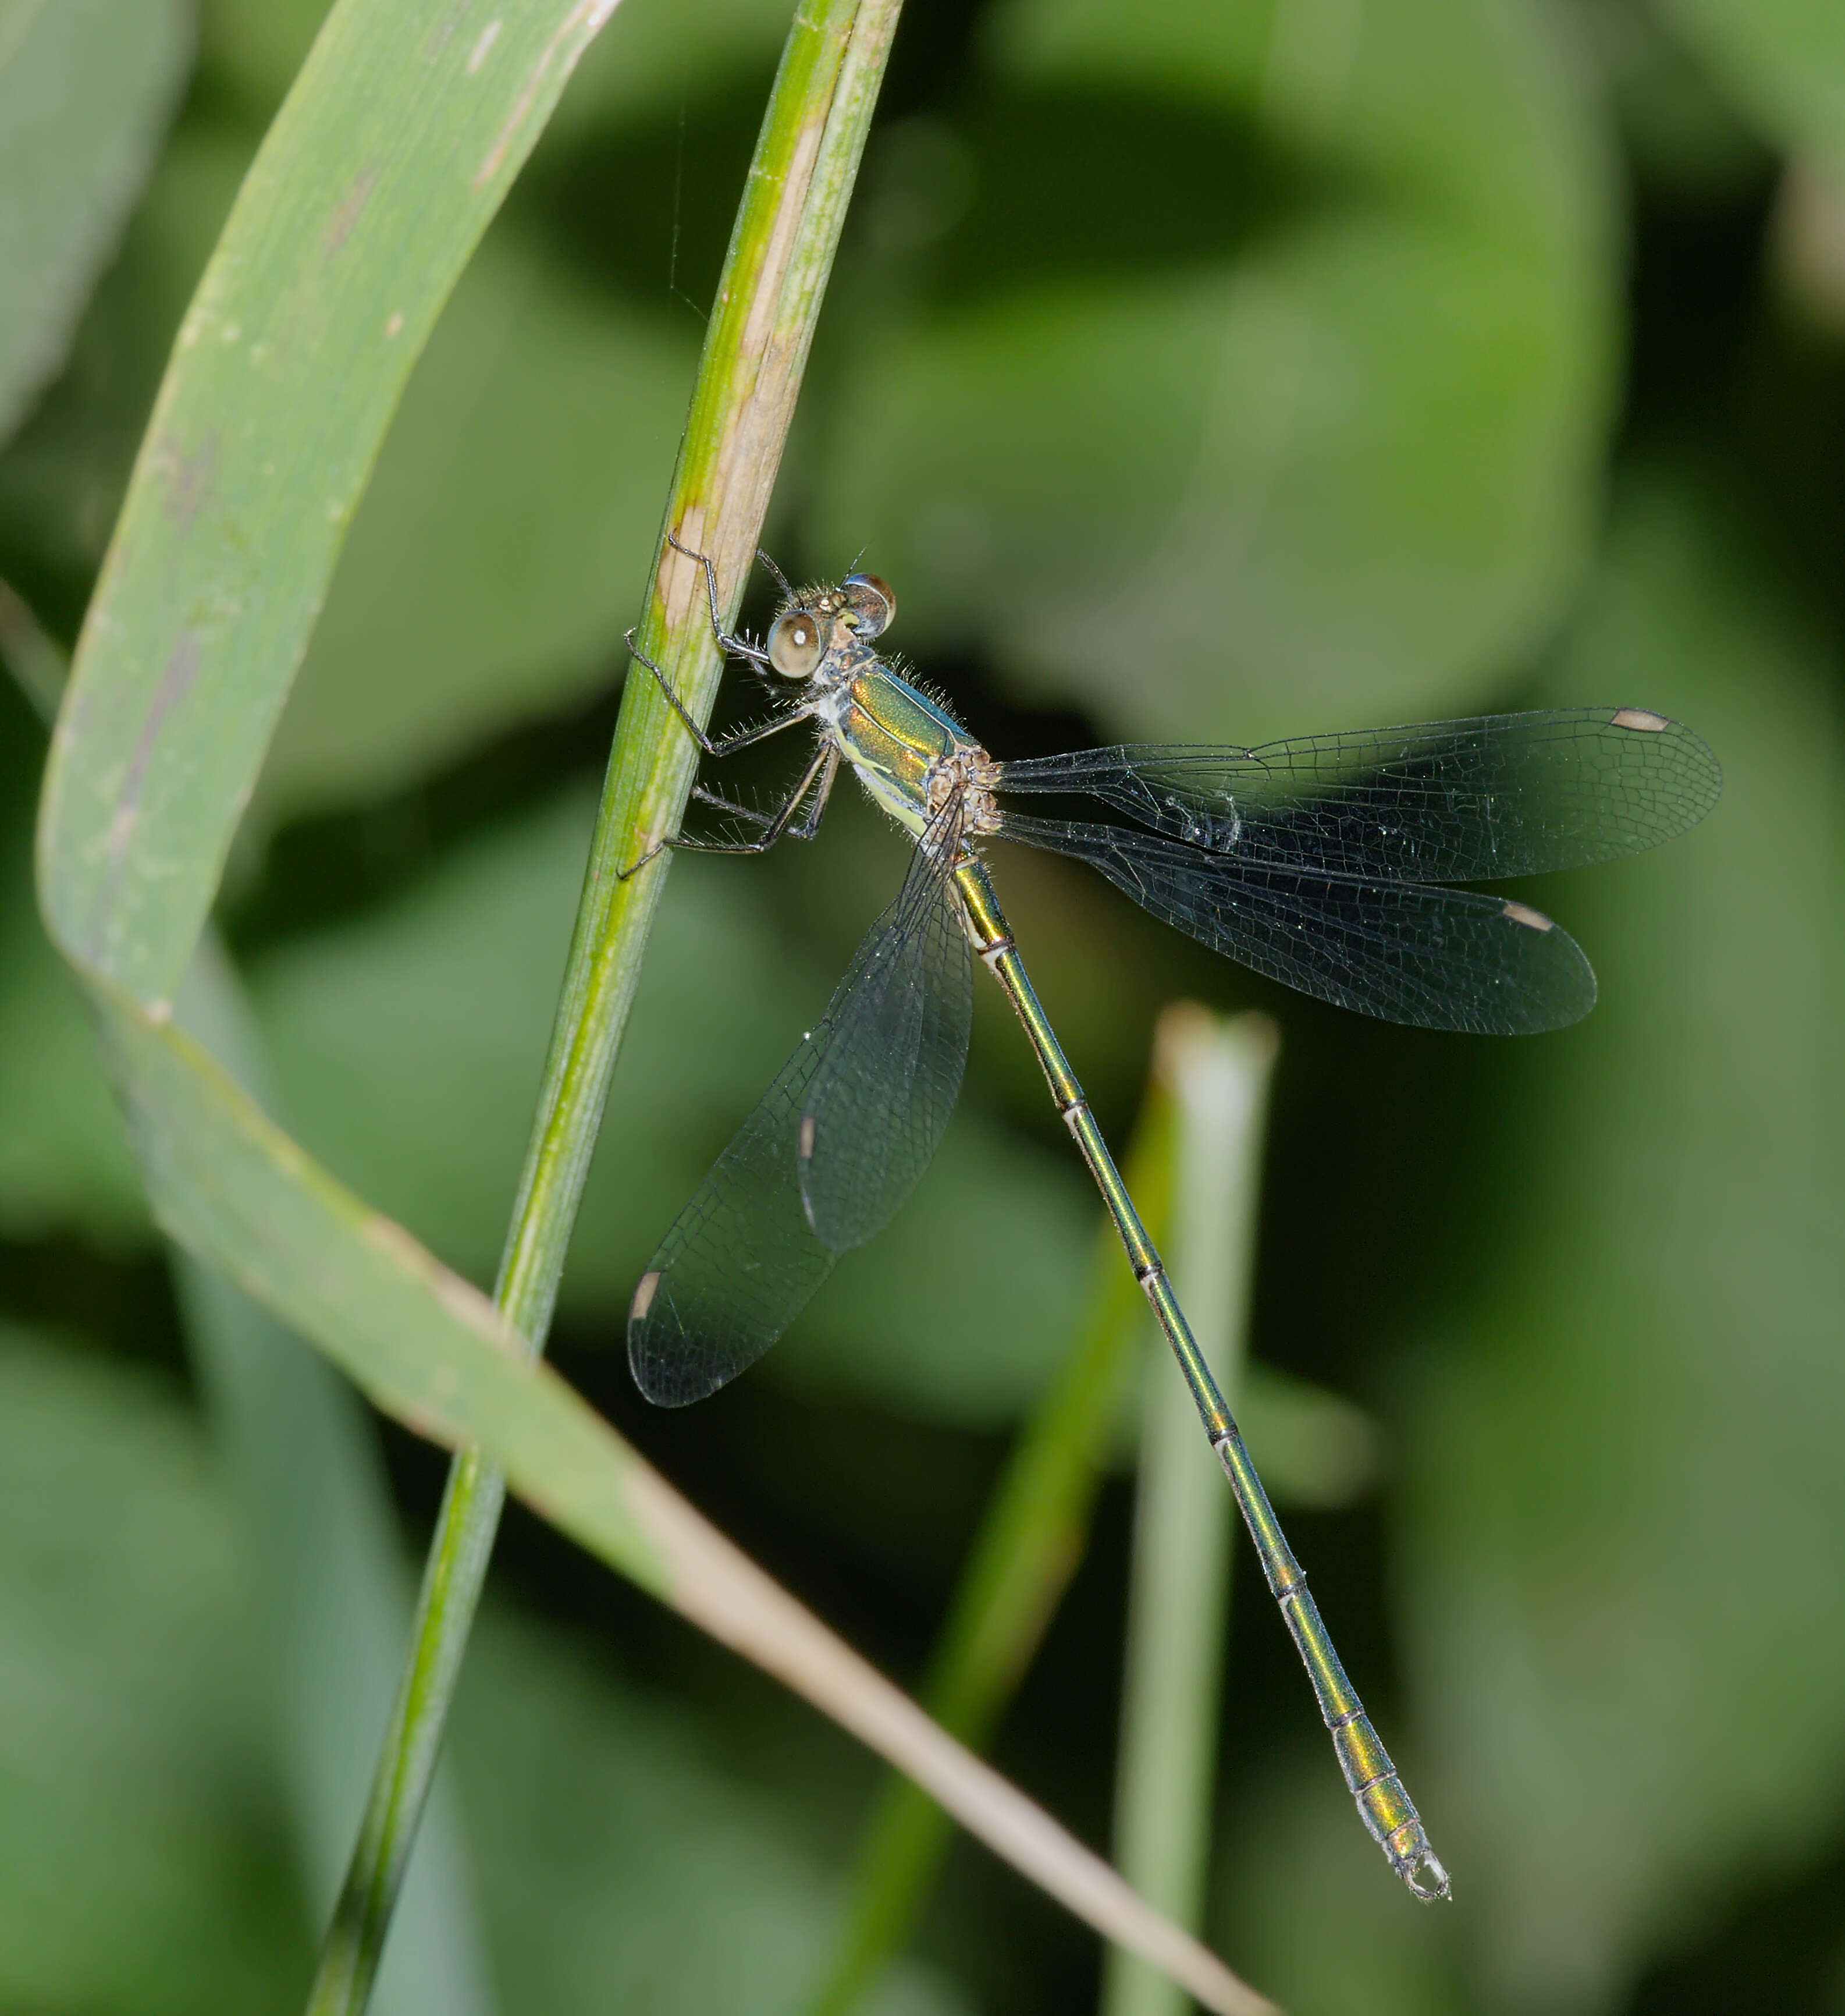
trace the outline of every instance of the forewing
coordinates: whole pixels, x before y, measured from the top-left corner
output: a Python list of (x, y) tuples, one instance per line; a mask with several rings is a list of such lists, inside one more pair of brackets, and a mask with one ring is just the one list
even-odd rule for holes
[(1641, 852), (1689, 828), (1712, 809), (1721, 791), (1721, 771), (1709, 747), (1682, 725), (1646, 710), (1599, 708), (1527, 712), (1408, 727), (1289, 738), (1249, 750), (1201, 745), (1130, 745), (1000, 765), (998, 789), (1008, 792), (1081, 792), (1099, 798), (1148, 826), (1208, 851), (1337, 875), (1435, 883), (1502, 877), (1598, 863)]
[(1593, 1007), (1596, 985), (1586, 957), (1567, 934), (1528, 906), (1473, 892), (1318, 874), (1283, 865), (1211, 854), (1123, 829), (1006, 815), (1003, 835), (1087, 860), (1153, 915), (1268, 977), (1339, 1006), (1400, 1024), (1484, 1033), (1530, 1033), (1573, 1024)]
[(936, 1153), (958, 1093), (967, 1051), (973, 995), (971, 955), (951, 877), (961, 835), (962, 807), (957, 800), (938, 813), (923, 836), (897, 902), (854, 960), (855, 985), (839, 1004), (832, 1039), (806, 1093), (797, 1139), (799, 1179), (809, 1225), (821, 1244), (835, 1254), (866, 1243), (900, 1210)]

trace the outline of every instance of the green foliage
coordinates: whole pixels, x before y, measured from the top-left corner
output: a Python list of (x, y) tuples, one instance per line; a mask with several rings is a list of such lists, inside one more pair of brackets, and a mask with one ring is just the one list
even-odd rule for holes
[[(1722, 823), (1571, 898), (1603, 958), (1606, 1003), (1581, 1042), (1531, 1058), (1521, 1089), (1534, 1112), (1523, 1193), (1478, 1292), (1451, 1310), (1422, 1372), (1404, 1566), (1425, 1647), (1417, 1657), (1459, 1823), (1480, 1840), (1487, 1935), (1505, 1971), (1606, 1995), (1650, 1941), (1677, 1933), (1740, 1863), (1771, 1865), (1825, 1837), (1845, 1796), (1845, 1615), (1815, 1590), (1810, 1568), (1845, 1518), (1845, 1469), (1827, 1458), (1845, 1402), (1837, 1327), (1845, 1272), (1829, 1231), (1845, 1209), (1844, 1071), (1833, 1033), (1844, 975), (1836, 934), (1811, 927), (1836, 901), (1830, 810), (1841, 804), (1840, 721), (1828, 664), (1806, 627), (1775, 607), (1773, 569), (1697, 484), (1654, 470), (1633, 478), (1612, 529), (1604, 575), (1554, 674), (1553, 690), (1607, 690), (1618, 678), (1707, 727), (1726, 756)], [(1580, 1154), (1580, 1129), (1593, 1124), (1596, 1153)]]
[(1845, 161), (1845, 16), (1824, 0), (1671, 0), (1670, 12), (1772, 141), (1793, 151), (1815, 153), (1836, 165)]
[(0, 220), (0, 434), (1, 441), (59, 362), (94, 279), (149, 169), (185, 68), (191, 36), (184, 0), (7, 0), (0, 8), (0, 186), (6, 193)]
[[(1318, 1733), (1302, 1730), (1286, 1753), (1264, 1759), (1239, 1805), (1239, 1836), (1262, 1843), (1264, 1853), (1239, 1852), (1239, 1841), (1223, 1843), (1226, 1876), (1223, 1914), (1234, 1947), (1294, 2016), (1466, 2016), (1476, 2008), (1543, 2006), (1512, 1996), (1486, 2000), (1469, 1994), (1449, 1913), (1407, 1913), (1390, 1888), (1376, 1881), (1375, 1849), (1350, 1823), (1350, 1799), (1342, 1784), (1319, 1767)], [(1310, 1872), (1317, 1902), (1311, 1924), (1300, 1901), (1304, 1872)], [(1462, 1890), (1456, 1910), (1466, 1909)]]
[[(1652, 1949), (1687, 1935), (1730, 1886), (1813, 1852), (1845, 1804), (1845, 1627), (1811, 1568), (1845, 1522), (1845, 1473), (1827, 1457), (1845, 1399), (1836, 1321), (1845, 1276), (1829, 1230), (1845, 1205), (1845, 1161), (1835, 1122), (1845, 1090), (1832, 1029), (1842, 977), (1835, 936), (1811, 926), (1829, 909), (1840, 754), (1836, 693), (1812, 631), (1777, 607), (1775, 568), (1699, 481), (1671, 464), (1628, 478), (1599, 580), (1547, 684), (1552, 693), (1631, 690), (1707, 728), (1727, 759), (1722, 812), (1681, 845), (1570, 889), (1564, 913), (1601, 951), (1605, 1000), (1580, 1033), (1519, 1057), (1508, 1075), (1507, 1161), (1466, 1228), (1491, 1257), (1462, 1287), (1434, 1294), (1409, 1360), (1401, 1586), (1420, 1696), (1419, 1779), (1469, 1881), (1470, 1918), (1453, 1930), (1492, 2007), (1613, 2007)], [(1285, 1878), (1251, 1873), (1272, 1915), (1256, 1937), (1291, 2008), (1335, 2011), (1319, 1913), (1278, 1905)], [(1297, 1875), (1320, 1866), (1318, 1843), (1292, 1827)]]
[(892, 153), (882, 194), (906, 283), (901, 306), (867, 329), (842, 369), (818, 528), (829, 548), (869, 542), (906, 590), (905, 620), (926, 643), (987, 641), (1036, 694), (1080, 695), (1105, 724), (1133, 733), (1259, 740), (1285, 729), (1462, 711), (1547, 627), (1589, 537), (1613, 336), (1610, 203), (1594, 124), (1548, 23), (1534, 9), (1464, 0), (1344, 12), (1202, 4), (1143, 16), (1105, 0), (1074, 7), (1015, 0), (988, 16), (990, 65), (964, 128)]
[[(81, 2006), (145, 2016), (188, 2011), (282, 2011), (297, 2007), (309, 1934), (296, 1893), (267, 1724), (264, 1611), (244, 1532), (196, 1420), (164, 1383), (11, 1328), (0, 1330), (0, 1607), (6, 1627), (5, 1735), (1, 1739), (0, 1996), (12, 2008)], [(620, 2007), (671, 2016), (687, 2007), (781, 2011), (822, 1953), (832, 1909), (828, 1881), (798, 1844), (783, 1805), (725, 1766), (684, 1712), (525, 1621), (491, 1619), (458, 1714), (454, 1740), (494, 1967), (508, 2007), (568, 2013)], [(910, 1968), (876, 2005), (889, 2016), (937, 2016), (964, 2006), (944, 1986)]]
[(275, 1976), (297, 1953), (301, 1931), (267, 1751), (257, 1643), (237, 1612), (250, 1599), (246, 1564), (196, 1424), (156, 1384), (9, 1327), (0, 1334), (0, 1494), (7, 1546), (0, 1553), (0, 1612), (5, 1618), (7, 1714), (0, 1783), (6, 1849), (0, 1905), (0, 1997), (13, 2007), (87, 2006), (153, 2012), (286, 2007)]
[[(1582, 1030), (1520, 1049), (1436, 1042), (1358, 1027), (1214, 967), (1059, 866), (1000, 855), (1023, 949), (1113, 1137), (1124, 1132), (1162, 1000), (1261, 1000), (1286, 1028), (1252, 1346), (1258, 1460), (1322, 1503), (1376, 1465), (1383, 1490), (1294, 1535), (1355, 1677), (1412, 1783), (1461, 1900), (1419, 1915), (1358, 1834), (1272, 1620), (1239, 1593), (1215, 1888), (1225, 1949), (1301, 2014), (1695, 2007), (1685, 1979), (1760, 1984), (1763, 2007), (1822, 2007), (1842, 1957), (1822, 1927), (1777, 1972), (1845, 1838), (1845, 1652), (1827, 1577), (1844, 1544), (1836, 905), (1845, 357), (1784, 325), (1762, 256), (1783, 158), (1845, 149), (1845, 50), (1829, 5), (991, 0), (963, 38), (917, 9), (823, 324), (772, 521), (784, 566), (836, 572), (861, 549), (900, 591), (894, 640), (1009, 755), (1093, 732), (1254, 740), (1268, 733), (1527, 703), (1596, 700), (1682, 714), (1722, 757), (1728, 789), (1709, 828), (1659, 856), (1534, 895), (1595, 958), (1602, 1001)], [(623, 632), (641, 613), (706, 302), (786, 6), (624, 0), (439, 321), (430, 218), (407, 197), (361, 249), (379, 312), (334, 334), (264, 487), (213, 491), (204, 434), (246, 425), (259, 403), (256, 270), (219, 271), (208, 380), (138, 479), (167, 499), (165, 541), (119, 556), (111, 587), (126, 633), (200, 539), (214, 542), (197, 718), (234, 732), (174, 783), (131, 857), (138, 884), (117, 968), (164, 992), (250, 790), (223, 916), (272, 1053), (278, 1107), (307, 1147), (473, 1281), (490, 1281), (517, 1179), (587, 844)], [(30, 895), (39, 742), (0, 695), (0, 1310), (60, 1328), (0, 1353), (0, 1669), (23, 1675), (1, 1749), (0, 1996), (9, 2005), (167, 2010), (296, 2003), (308, 1939), (254, 1623), (254, 1566), (174, 1393), (98, 1348), (168, 1357), (152, 1233), (79, 993), (45, 941)], [(840, 808), (801, 857), (681, 863), (661, 909), (563, 1285), (572, 1375), (892, 1669), (922, 1661), (1002, 1445), (1072, 1343), (1095, 1214), (1015, 1030), (985, 1001), (963, 1107), (938, 1168), (752, 1378), (696, 1416), (651, 1420), (626, 1397), (620, 1315), (655, 1237), (825, 997), (896, 857)], [(715, 1681), (678, 1637), (609, 1621), (521, 1550), (507, 1575), (650, 1673), (619, 1684), (550, 1625), (493, 1623), (471, 1662), (456, 1746), (499, 1986), (509, 2007), (797, 2007), (826, 1949), (863, 1787)], [(156, 161), (186, 56), (177, 10), (0, 5), (0, 566), (68, 638), (92, 588), (168, 351), (267, 123), (318, 27), (312, 1), (210, 0), (196, 83)], [(1095, 1838), (1104, 1832), (1124, 1514), (1105, 1494), (1099, 1545), (1003, 1737), (1016, 1769)], [(890, 2006), (1059, 2007), (1082, 1962), (973, 1863), (954, 1867), (926, 1948), (965, 1989), (910, 1975)], [(400, 162), (412, 124), (356, 63), (344, 135), (369, 123)], [(22, 99), (14, 23), (75, 54)], [(401, 394), (373, 481), (343, 441)], [(1341, 1470), (1320, 1388), (1361, 1402)], [(326, 607), (292, 689), (283, 634)], [(319, 243), (343, 194), (275, 247)]]
[[(261, 1111), (227, 986), (212, 987), (203, 924), (233, 834), (409, 364), (611, 0), (583, 0), (560, 15), (496, 17), (469, 36), (452, 14), (338, 0), (253, 163), (181, 326), (60, 703), (40, 814), (38, 888), (50, 935), (86, 985), (156, 1220), (179, 1247), (313, 1341), (395, 1418), (456, 1453), (405, 1669), (309, 1997), (314, 2010), (361, 2011), (369, 2004), (421, 1818), (507, 1488), (595, 1554), (792, 1687), (913, 1775), (971, 1829), (1098, 1930), (1156, 1960), (1223, 2016), (1265, 2007), (1196, 1940), (1170, 1924), (1056, 1823), (927, 1724), (894, 1688), (699, 1517), (585, 1403), (534, 1363), (545, 1341), (583, 1179), (667, 864), (633, 880), (634, 833), (667, 831), (684, 811), (695, 762), (663, 693), (631, 693), (610, 771), (502, 1275), (491, 1302), (317, 1165)], [(896, 7), (843, 5), (795, 18), (776, 77), (699, 373), (667, 514), (732, 566), (761, 523), (890, 47)], [(705, 711), (719, 666), (696, 570), (682, 564), (651, 584), (645, 646)], [(30, 628), (9, 601), (9, 639)], [(207, 1295), (190, 1297), (203, 1342)]]
[(182, 121), (157, 163), (114, 263), (103, 277), (75, 337), (66, 367), (0, 461), (0, 526), (35, 578), (88, 586), (101, 561), (173, 338), (250, 159), (253, 140)]
[[(497, 733), (608, 682), (644, 586), (695, 361), (691, 334), (566, 283), (509, 232), (494, 236), (469, 267), (411, 383), (342, 556), (335, 586), (275, 739), (262, 785), (262, 820), (403, 788)], [(515, 408), (498, 395), (509, 383), (530, 388)]]
[[(685, 2010), (785, 2011), (817, 1963), (836, 1903), (833, 1885), (801, 1846), (791, 1801), (751, 1787), (721, 1760), (692, 1717), (532, 1629), (488, 1617), (455, 1715), (459, 1783), (480, 1841), (480, 1885), (508, 2007), (591, 2016), (613, 2007), (671, 2016)], [(957, 2016), (970, 2005), (940, 1978), (911, 1965), (895, 1972), (867, 2007), (868, 2016)]]
[[(138, 457), (122, 525), (93, 603), (68, 703), (78, 759), (52, 771), (42, 815), (45, 905), (65, 943), (141, 998), (171, 998), (215, 890), (232, 826), (249, 794), (346, 529), (408, 373), (457, 275), (534, 138), (592, 25), (586, 13), (557, 35), (538, 14), (511, 16), (504, 33), (467, 42), (431, 7), (379, 10), (347, 5), (317, 42), (309, 69), (325, 83), (297, 93), (269, 132), (180, 330), (176, 350), (197, 360), (172, 376)], [(438, 202), (422, 122), (441, 116), (446, 201)], [(168, 591), (176, 571), (200, 586), (182, 610)], [(259, 461), (239, 452), (258, 430), (271, 452)]]
[(0, 1226), (11, 1237), (38, 1237), (59, 1229), (78, 1228), (108, 1248), (145, 1239), (149, 1228), (139, 1183), (101, 1066), (78, 985), (45, 937), (32, 894), (31, 810), (43, 736), (9, 682), (0, 689), (0, 765), (5, 793), (0, 802)]

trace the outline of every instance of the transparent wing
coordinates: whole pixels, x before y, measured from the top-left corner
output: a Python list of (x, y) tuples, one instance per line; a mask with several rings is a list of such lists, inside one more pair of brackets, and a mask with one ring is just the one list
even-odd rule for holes
[(803, 1309), (831, 1270), (836, 1256), (816, 1240), (803, 1209), (796, 1170), (795, 1134), (802, 1103), (823, 1051), (827, 1031), (824, 1024), (804, 1039), (718, 1160), (649, 1262), (631, 1303), (628, 1332), (630, 1369), (642, 1395), (657, 1405), (678, 1407), (704, 1398), (740, 1373), (769, 1348)]
[(836, 1254), (866, 1243), (900, 1210), (936, 1153), (958, 1093), (967, 1052), (973, 999), (972, 957), (951, 877), (961, 836), (963, 810), (958, 797), (937, 813), (924, 834), (886, 931), (860, 956), (867, 961), (851, 996), (840, 1010), (826, 1052), (807, 1089), (797, 1143), (800, 1184), (809, 1223), (821, 1244)]
[[(886, 1085), (876, 1085), (875, 1039), (884, 1003), (909, 999), (907, 978), (952, 967), (939, 949), (919, 957), (910, 942), (937, 931), (948, 882), (944, 869), (919, 851), (899, 896), (868, 932), (820, 1022), (801, 1042), (668, 1231), (636, 1289), (628, 1324), (630, 1366), (639, 1390), (653, 1403), (677, 1407), (707, 1396), (749, 1367), (778, 1340), (829, 1273), (839, 1251), (869, 1236), (897, 1208), (933, 1153), (958, 1085), (970, 1010), (971, 973), (960, 981), (958, 1048), (952, 970), (949, 970), (947, 1006), (912, 1003), (907, 1024), (914, 1031), (908, 1065), (902, 1049), (891, 1051)], [(854, 1205), (828, 1204), (821, 1222), (836, 1237), (831, 1242), (817, 1232), (802, 1190), (817, 1161), (816, 1189), (825, 1204), (847, 1180), (831, 1150), (836, 1138), (841, 1155), (879, 1166), (884, 1215), (854, 1239), (836, 1236), (853, 1228)], [(865, 1125), (901, 1130), (904, 1146), (866, 1154), (852, 1142), (846, 1123), (856, 1114)], [(825, 1154), (801, 1155), (808, 1118), (816, 1147), (825, 1130)], [(842, 1067), (826, 1071), (843, 1035)]]
[(1339, 1006), (1404, 1024), (1485, 1033), (1528, 1033), (1564, 1026), (1587, 1015), (1596, 997), (1594, 976), (1584, 953), (1567, 934), (1529, 907), (1477, 893), (1347, 877), (1207, 852), (1120, 828), (1005, 815), (1002, 835), (1088, 861), (1153, 914), (1264, 975)]
[(1689, 828), (1713, 808), (1721, 792), (1721, 770), (1709, 747), (1683, 725), (1647, 710), (1599, 708), (1527, 712), (1415, 726), (1289, 738), (1250, 750), (1201, 745), (1129, 745), (1000, 765), (998, 788), (1005, 792), (1077, 792), (1096, 797), (1149, 827), (1209, 851), (1337, 875), (1437, 883), (1523, 875), (1605, 862), (1645, 851)]

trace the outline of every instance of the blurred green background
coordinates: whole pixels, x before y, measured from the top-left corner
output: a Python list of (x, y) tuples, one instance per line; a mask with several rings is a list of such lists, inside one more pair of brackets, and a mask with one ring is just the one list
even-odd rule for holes
[[(1257, 740), (1276, 733), (1558, 702), (1657, 707), (1689, 719), (1726, 767), (1725, 797), (1706, 827), (1654, 857), (1542, 886), (1541, 902), (1584, 940), (1602, 981), (1587, 1024), (1527, 1044), (1408, 1033), (1343, 1017), (1211, 960), (1074, 866), (1002, 852), (996, 866), (1041, 992), (1112, 1136), (1131, 1124), (1160, 1006), (1261, 1004), (1278, 1018), (1275, 1088), (1253, 1343), (1264, 1365), (1347, 1395), (1378, 1424), (1381, 1481), (1350, 1503), (1285, 1505), (1324, 1609), (1455, 1874), (1456, 1902), (1435, 1913), (1408, 1902), (1354, 1822), (1291, 1649), (1240, 1553), (1211, 1936), (1239, 1969), (1299, 2012), (1845, 2012), (1845, 1048), (1837, 1034), (1845, 795), (1845, 12), (1821, 0), (942, 0), (901, 34), (768, 535), (790, 573), (836, 574), (861, 554), (901, 593), (894, 642), (998, 754), (1034, 754), (1122, 736)], [(786, 14), (769, 0), (624, 0), (435, 332), (356, 525), (243, 837), (221, 920), (297, 1136), (367, 1196), (484, 1282), (491, 1278), (524, 1138), (622, 671), (708, 301)], [(274, 1623), (89, 1030), (35, 919), (30, 836), (44, 734), (23, 699), (0, 686), (0, 2010), (46, 2012), (286, 2010), (299, 2005), (313, 1934), (288, 1818)], [(567, 1374), (754, 1554), (890, 1671), (913, 1678), (1012, 1433), (1070, 1345), (1097, 1211), (997, 991), (982, 995), (962, 1107), (935, 1171), (755, 1374), (685, 1415), (652, 1413), (628, 1382), (620, 1319), (646, 1255), (887, 898), (902, 848), (847, 793), (820, 840), (756, 863), (683, 860), (674, 869), (591, 1179), (556, 1354)], [(508, 2011), (793, 2010), (825, 1953), (874, 1777), (847, 1739), (579, 1557), (527, 1514), (510, 1515), (451, 1744), (497, 2004)], [(74, 639), (172, 334), (251, 152), (312, 36), (313, 0), (0, 0), (0, 571), (65, 644)], [(1001, 1738), (998, 1761), (1089, 1839), (1105, 1841), (1130, 1496), (1106, 1494), (1088, 1557)], [(959, 1847), (911, 1960), (877, 2005), (894, 2012), (1088, 2009), (1098, 1957), (1091, 1938), (982, 1854)], [(439, 1457), (383, 1435), (407, 1563), (432, 1517)], [(773, 744), (741, 775), (765, 794), (783, 773)]]

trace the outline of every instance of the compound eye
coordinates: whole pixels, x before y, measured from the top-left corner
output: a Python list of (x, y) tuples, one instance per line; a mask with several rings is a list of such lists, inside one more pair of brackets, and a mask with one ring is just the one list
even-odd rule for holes
[(812, 676), (825, 648), (825, 632), (821, 620), (810, 610), (799, 608), (785, 612), (771, 625), (768, 640), (768, 653), (773, 668), (784, 678), (802, 682)]
[(842, 585), (842, 594), (858, 635), (868, 639), (887, 628), (895, 617), (894, 591), (880, 578), (868, 574), (854, 574), (847, 577)]

